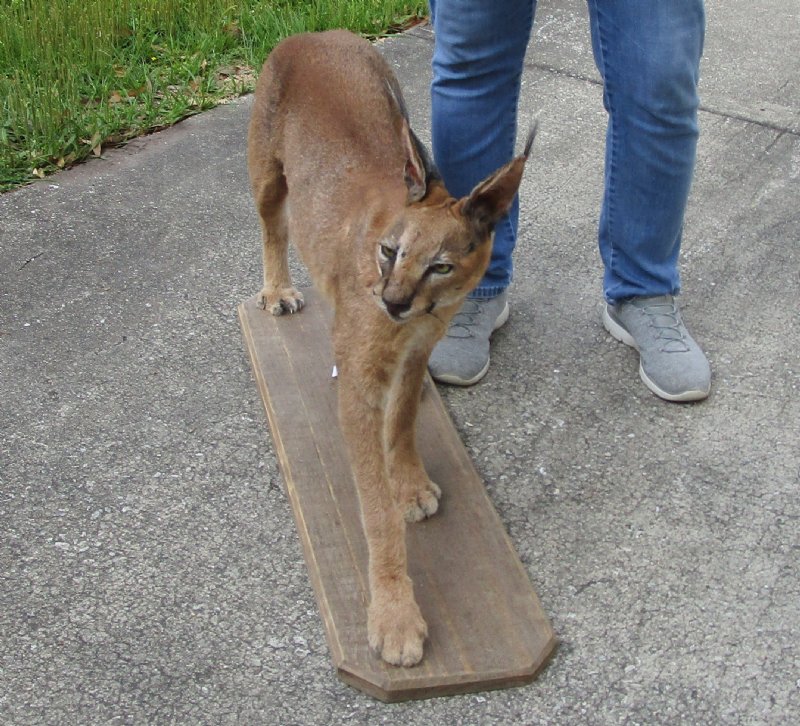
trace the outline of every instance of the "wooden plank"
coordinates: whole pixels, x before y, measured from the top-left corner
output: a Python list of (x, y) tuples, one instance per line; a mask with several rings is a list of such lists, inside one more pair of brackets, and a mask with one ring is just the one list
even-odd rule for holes
[(307, 306), (298, 314), (276, 318), (260, 310), (254, 297), (240, 304), (239, 315), (248, 352), (266, 411), (335, 667), (340, 679), (382, 700), (396, 701), (522, 685), (531, 682), (555, 648), (556, 640), (527, 575), (432, 382), (427, 383), (419, 413), (418, 432), (420, 454), (432, 479), (443, 489), (440, 511), (431, 519), (408, 526), (409, 569), (416, 596), (430, 630), (422, 663), (410, 669), (387, 665), (369, 651), (366, 635), (366, 610), (368, 602), (367, 549), (361, 525), (357, 495), (337, 419), (336, 380), (331, 377), (333, 359), (329, 337), (331, 311), (313, 289), (305, 289)]

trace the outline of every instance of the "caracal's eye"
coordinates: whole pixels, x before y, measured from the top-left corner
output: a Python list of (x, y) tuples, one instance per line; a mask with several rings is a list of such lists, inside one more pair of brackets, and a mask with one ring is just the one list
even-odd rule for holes
[(444, 263), (439, 263), (432, 265), (430, 269), (436, 274), (441, 275), (446, 275), (452, 272), (454, 268), (454, 264)]
[(385, 244), (381, 244), (379, 249), (381, 254), (384, 258), (388, 260), (392, 260), (396, 257), (397, 253), (396, 249)]

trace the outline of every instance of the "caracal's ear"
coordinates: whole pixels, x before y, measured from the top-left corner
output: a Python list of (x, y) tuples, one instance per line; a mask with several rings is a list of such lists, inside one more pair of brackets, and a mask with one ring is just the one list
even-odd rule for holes
[(518, 191), (524, 170), (537, 130), (535, 123), (529, 131), (523, 154), (517, 157), (496, 171), (477, 185), (467, 197), (461, 201), (461, 213), (482, 231), (491, 230), (496, 223), (510, 208)]
[(427, 173), (424, 159), (420, 152), (420, 144), (410, 128), (407, 120), (403, 119), (401, 131), (401, 138), (405, 155), (404, 180), (408, 190), (407, 203), (409, 204), (419, 201), (424, 198), (427, 191)]
[(395, 119), (395, 127), (402, 145), (405, 159), (404, 170), (404, 180), (408, 190), (407, 203), (410, 204), (419, 201), (425, 197), (429, 182), (435, 178), (439, 178), (438, 173), (424, 146), (410, 127), (408, 112), (399, 86), (391, 80), (387, 79), (385, 86), (390, 105), (394, 113)]

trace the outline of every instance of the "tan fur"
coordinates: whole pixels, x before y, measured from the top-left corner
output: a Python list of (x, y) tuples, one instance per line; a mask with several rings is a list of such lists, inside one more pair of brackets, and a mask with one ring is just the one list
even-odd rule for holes
[(339, 417), (356, 481), (369, 553), (370, 604), (368, 611), (369, 645), (389, 663), (410, 667), (421, 659), (427, 627), (416, 603), (406, 561), (405, 521), (416, 521), (436, 513), (441, 490), (428, 478), (415, 448), (415, 422), (428, 356), (467, 294), (481, 279), (489, 260), (493, 225), (511, 205), (521, 178), (528, 151), (483, 181), (467, 198), (452, 199), (410, 133), (397, 80), (384, 60), (369, 43), (343, 30), (289, 37), (275, 48), (265, 64), (258, 83), (249, 131), (248, 156), (253, 195), (262, 223), (264, 271), (263, 307), (275, 314), (301, 310), (303, 297), (292, 285), (287, 262), (287, 240), (294, 242), (314, 281), (334, 306), (333, 345), (339, 373)]

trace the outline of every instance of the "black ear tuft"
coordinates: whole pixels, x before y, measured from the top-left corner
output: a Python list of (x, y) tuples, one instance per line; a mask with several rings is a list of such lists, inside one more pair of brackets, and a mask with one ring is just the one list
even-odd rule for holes
[(524, 148), (523, 155), (527, 161), (529, 157), (538, 129), (538, 121), (534, 121), (528, 132)]

